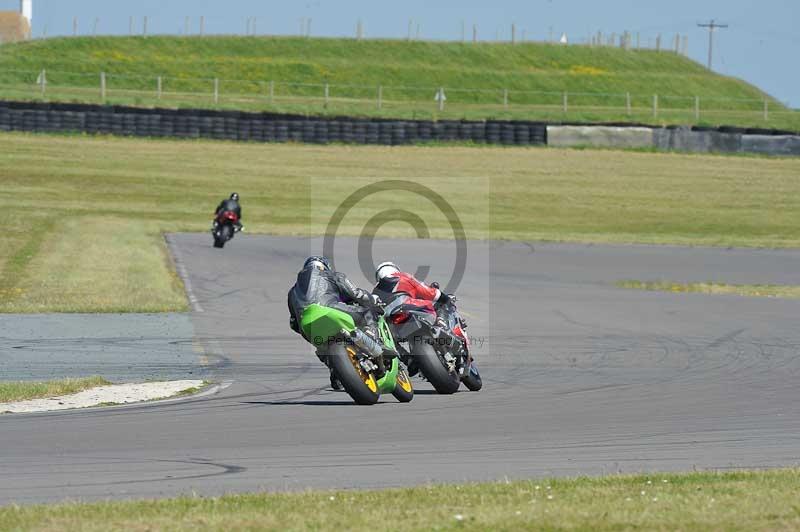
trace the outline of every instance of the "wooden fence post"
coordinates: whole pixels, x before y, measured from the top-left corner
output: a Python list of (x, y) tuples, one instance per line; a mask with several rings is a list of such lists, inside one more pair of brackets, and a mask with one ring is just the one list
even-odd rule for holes
[(329, 104), (329, 84), (325, 82), (324, 89), (324, 107), (327, 108)]
[(157, 80), (157, 99), (160, 100), (162, 99), (162, 77), (158, 75)]
[(46, 70), (44, 69), (43, 68), (40, 74), (40, 80), (41, 96), (44, 100), (46, 93), (46, 83), (47, 85), (46, 76)]
[(382, 85), (378, 85), (377, 90), (377, 109), (382, 109)]
[(439, 91), (438, 104), (438, 108), (439, 112), (444, 110), (445, 101), (445, 97), (444, 88), (440, 86)]
[(219, 101), (219, 80), (218, 78), (214, 78), (214, 102), (216, 105)]
[(695, 120), (698, 121), (700, 120), (700, 100), (699, 96), (695, 96)]
[(101, 72), (100, 77), (100, 84), (101, 100), (104, 104), (106, 100), (106, 74), (105, 72)]
[(563, 94), (563, 103), (562, 101), (563, 112), (565, 115), (568, 111), (568, 93), (565, 91)]

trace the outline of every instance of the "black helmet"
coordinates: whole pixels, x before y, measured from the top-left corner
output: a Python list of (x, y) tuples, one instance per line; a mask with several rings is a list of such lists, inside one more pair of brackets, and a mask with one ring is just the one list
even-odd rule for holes
[(307, 258), (303, 266), (303, 270), (311, 266), (318, 267), (322, 270), (333, 270), (329, 260), (327, 258), (319, 256), (312, 256)]
[(239, 194), (234, 192), (230, 196), (230, 200), (237, 201), (239, 201)]

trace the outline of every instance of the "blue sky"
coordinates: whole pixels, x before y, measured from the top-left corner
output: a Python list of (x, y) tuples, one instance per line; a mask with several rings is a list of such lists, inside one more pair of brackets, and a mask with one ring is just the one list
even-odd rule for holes
[[(637, 0), (516, 0), (471, 1), (467, 0), (407, 0), (400, 2), (353, 0), (303, 0), (294, 2), (267, 0), (34, 0), (34, 36), (71, 34), (73, 17), (78, 17), (79, 33), (92, 33), (95, 19), (99, 19), (98, 34), (127, 34), (130, 16), (135, 16), (137, 28), (141, 30), (142, 16), (149, 16), (148, 28), (151, 33), (183, 33), (185, 17), (190, 15), (192, 31), (198, 31), (200, 15), (205, 15), (206, 33), (244, 33), (247, 17), (257, 17), (257, 31), (261, 34), (298, 34), (302, 18), (311, 18), (312, 35), (353, 36), (358, 18), (362, 20), (368, 37), (402, 37), (407, 34), (409, 18), (420, 24), (422, 38), (439, 39), (460, 39), (463, 20), (468, 29), (476, 22), (481, 39), (494, 39), (498, 33), (508, 39), (512, 22), (531, 39), (547, 39), (551, 29), (557, 36), (564, 32), (572, 39), (579, 40), (599, 30), (605, 32), (640, 31), (644, 42), (660, 33), (672, 37), (676, 33), (689, 35), (689, 55), (705, 64), (707, 49), (707, 32), (695, 26), (697, 22), (714, 18), (731, 26), (717, 33), (715, 45), (715, 71), (749, 80), (784, 102), (800, 108), (800, 28), (800, 0), (675, 0), (660, 2)], [(0, 9), (18, 9), (19, 0), (0, 0)]]

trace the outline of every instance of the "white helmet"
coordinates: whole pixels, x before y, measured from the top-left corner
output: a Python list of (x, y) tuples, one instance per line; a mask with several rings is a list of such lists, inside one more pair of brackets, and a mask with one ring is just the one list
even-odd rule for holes
[(392, 262), (388, 261), (387, 262), (383, 262), (377, 266), (375, 274), (376, 280), (378, 282), (382, 279), (386, 277), (399, 272), (400, 271), (396, 264)]

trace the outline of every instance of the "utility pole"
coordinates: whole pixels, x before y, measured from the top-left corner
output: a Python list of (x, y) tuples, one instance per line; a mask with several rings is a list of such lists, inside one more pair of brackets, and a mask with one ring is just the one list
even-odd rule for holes
[(698, 23), (697, 27), (708, 28), (709, 32), (708, 59), (708, 69), (712, 71), (713, 53), (713, 37), (715, 29), (719, 28), (723, 29), (728, 28), (728, 24), (717, 24), (714, 19), (707, 23)]

